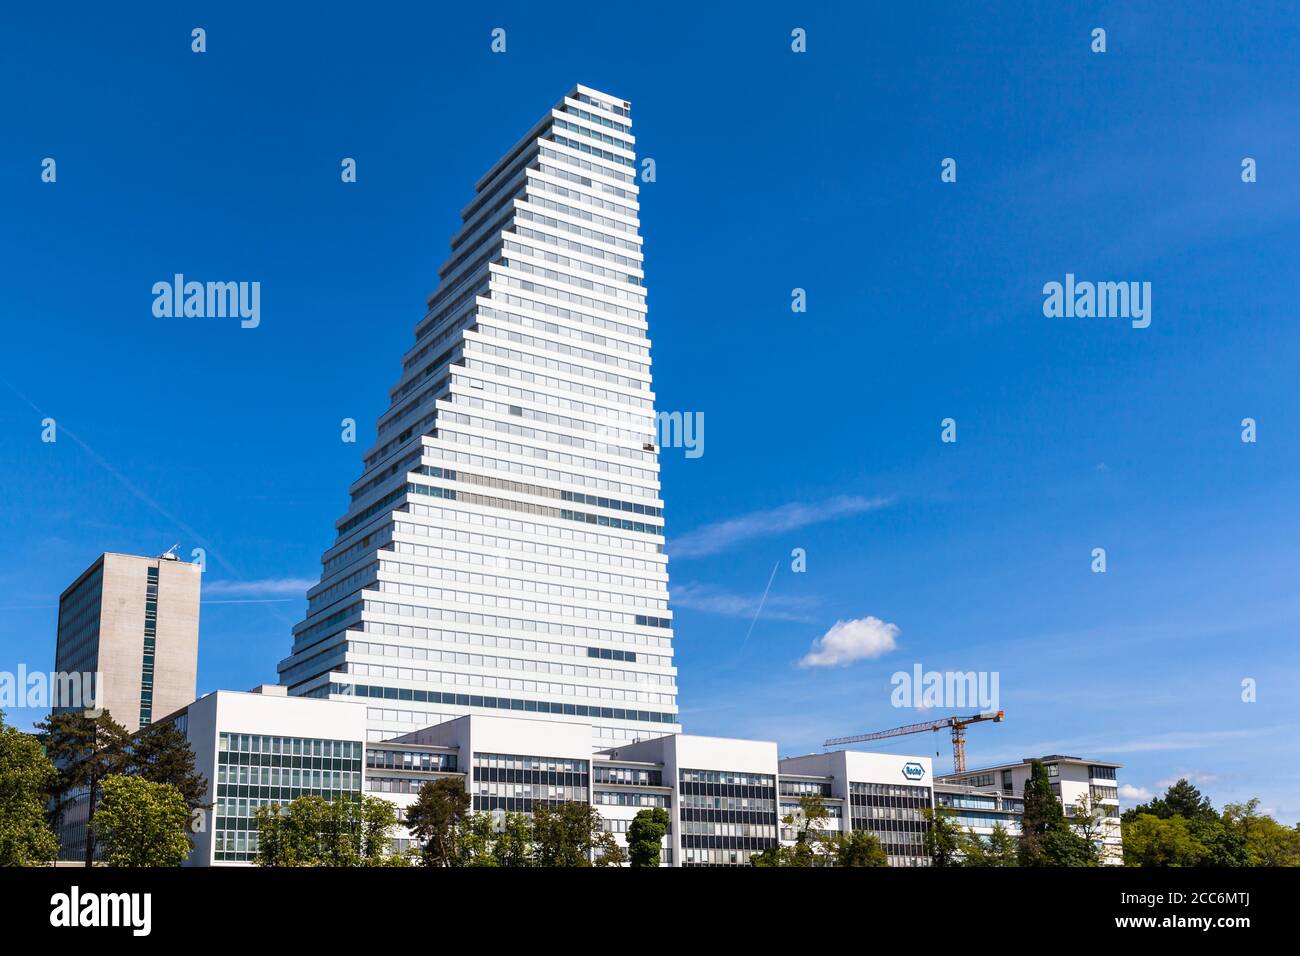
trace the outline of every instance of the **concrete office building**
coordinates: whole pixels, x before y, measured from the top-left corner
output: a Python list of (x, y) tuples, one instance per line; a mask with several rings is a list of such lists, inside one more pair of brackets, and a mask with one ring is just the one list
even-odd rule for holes
[[(200, 568), (167, 555), (153, 558), (105, 552), (60, 595), (52, 707), (54, 713), (84, 711), (95, 707), (108, 711), (113, 719), (132, 732), (195, 698), (199, 614)], [(88, 811), (88, 790), (68, 793), (57, 828), (60, 861), (81, 861), (85, 859)]]
[[(98, 674), (102, 683), (94, 689), (95, 703), (131, 732), (150, 723), (156, 714), (165, 714), (193, 700), (196, 686), (200, 581), (200, 566), (180, 561), (170, 554), (151, 558), (105, 552), (60, 597), (55, 665), (56, 673)], [(56, 710), (80, 710), (86, 708), (59, 706)]]
[[(990, 831), (994, 819), (1000, 819), (1003, 812), (1014, 814), (1023, 813), (1024, 784), (1031, 776), (1032, 761), (1036, 759), (1044, 763), (1055, 795), (1062, 803), (1067, 817), (1073, 817), (1080, 802), (1085, 799), (1106, 809), (1100, 846), (1103, 863), (1122, 865), (1122, 848), (1117, 776), (1122, 764), (1062, 755), (1049, 755), (1038, 758), (1025, 758), (1019, 762), (975, 769), (941, 776), (935, 794), (941, 800), (952, 800), (957, 791), (951, 788), (964, 788), (965, 798), (953, 805), (964, 811), (990, 813), (994, 814), (984, 818)], [(971, 804), (981, 802), (973, 795), (981, 791), (1004, 798), (997, 807), (976, 807)], [(1022, 798), (1014, 801), (1006, 800), (1014, 795)], [(1019, 832), (1018, 821), (1011, 832)]]
[[(926, 823), (923, 812), (933, 807), (933, 776), (931, 759), (927, 757), (842, 750), (784, 758), (780, 762), (783, 816), (797, 811), (799, 796), (816, 793), (824, 797), (832, 816), (826, 832), (868, 831), (878, 836), (892, 866), (925, 866), (930, 864), (924, 845)], [(793, 839), (793, 831), (782, 834), (787, 843)]]
[(279, 674), (292, 695), (366, 701), (370, 740), (379, 741), (466, 714), (533, 718), (590, 727), (594, 749), (672, 733), (679, 729), (641, 244), (635, 147), (628, 102), (577, 85), (481, 177), (409, 351), (337, 531)]

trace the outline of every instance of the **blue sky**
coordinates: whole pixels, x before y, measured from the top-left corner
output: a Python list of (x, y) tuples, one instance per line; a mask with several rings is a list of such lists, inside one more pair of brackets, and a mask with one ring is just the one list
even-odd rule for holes
[[(997, 671), (1007, 722), (970, 731), (973, 764), (1060, 751), (1122, 761), (1121, 783), (1152, 792), (1187, 774), (1219, 803), (1256, 796), (1285, 823), (1300, 821), (1300, 557), (1297, 313), (1300, 71), (1294, 48), (1295, 5), (1254, 4), (1247, 15), (1189, 2), (1173, 13), (1121, 4), (1027, 2), (989, 10), (953, 3), (902, 11), (854, 4), (645, 7), (501, 5), (461, 12), (427, 5), (315, 6), (292, 14), (252, 4), (136, 5), (128, 18), (93, 6), (5, 11), (0, 26), (0, 190), (4, 332), (0, 380), (0, 669), (52, 667), (58, 594), (99, 552), (207, 548), (199, 692), (272, 680), (373, 430), (475, 179), (576, 81), (629, 98), (642, 154), (656, 158), (658, 179), (643, 192), (651, 330), (660, 408), (705, 412), (705, 455), (663, 459), (683, 724), (689, 732), (777, 739), (785, 753), (815, 750), (824, 737), (906, 724), (928, 715), (889, 706), (890, 674), (912, 668)], [(174, 275), (262, 282), (262, 325), (154, 319), (151, 287)], [(1084, 279), (1152, 282), (1152, 323), (1043, 317), (1041, 286), (1070, 272)], [(897, 628), (893, 650), (839, 667), (797, 666), (832, 625), (874, 617)], [(887, 741), (895, 752), (949, 753), (943, 734)], [(360, 444), (339, 442), (340, 419), (359, 421)], [(343, 156), (358, 159), (358, 183), (339, 183)], [(39, 441), (45, 414), (60, 422), (59, 442)], [(208, 53), (190, 53), (192, 27), (208, 30)], [(790, 52), (791, 28), (808, 30), (808, 53)], [(1257, 419), (1259, 442), (1240, 442), (1240, 420)], [(507, 29), (507, 53), (489, 52), (490, 30)], [(1107, 574), (1090, 573), (1092, 548), (1107, 549)], [(940, 183), (942, 158), (958, 160), (958, 182)], [(1107, 53), (1090, 53), (1090, 30), (1107, 29)], [(1258, 183), (1240, 181), (1241, 158), (1257, 159)], [(957, 419), (958, 442), (940, 443), (942, 418)], [(57, 159), (58, 183), (39, 182), (45, 156)], [(790, 312), (792, 288), (808, 290), (808, 312)], [(1258, 680), (1258, 702), (1241, 702), (1242, 678)], [(790, 571), (794, 547), (807, 550), (807, 572)]]

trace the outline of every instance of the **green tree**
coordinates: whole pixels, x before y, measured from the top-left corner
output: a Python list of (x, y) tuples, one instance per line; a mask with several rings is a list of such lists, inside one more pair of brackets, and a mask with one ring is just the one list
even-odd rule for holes
[(1202, 846), (1205, 851), (1197, 864), (1181, 864), (1225, 867), (1250, 865), (1247, 843), (1247, 834), (1250, 828), (1250, 813), (1244, 816), (1226, 811), (1221, 815), (1215, 811), (1210, 800), (1183, 777), (1169, 787), (1164, 795), (1125, 811), (1121, 819), (1125, 827), (1142, 815), (1150, 815), (1162, 820), (1181, 819), (1186, 822), (1188, 833), (1194, 842)]
[(1215, 811), (1209, 799), (1185, 778), (1181, 778), (1168, 788), (1165, 795), (1129, 809), (1122, 816), (1123, 823), (1144, 814), (1152, 815), (1165, 820), (1179, 815), (1189, 821), (1200, 819), (1217, 819), (1218, 815)]
[(593, 840), (593, 867), (619, 867), (627, 865), (629, 861), (628, 849), (621, 845), (613, 834), (604, 830), (602, 819), (600, 832)]
[(824, 798), (816, 794), (806, 794), (799, 798), (798, 808), (781, 819), (783, 829), (794, 832), (793, 845), (777, 844), (763, 851), (751, 854), (750, 865), (761, 867), (810, 867), (828, 864), (832, 852), (825, 828), (829, 815)]
[(620, 865), (627, 862), (627, 853), (611, 834), (603, 830), (603, 820), (596, 808), (584, 802), (567, 802), (556, 805), (536, 803), (533, 812), (533, 828), (535, 843), (535, 858), (539, 866), (575, 867)]
[(397, 809), (391, 802), (377, 797), (363, 795), (347, 797), (339, 797), (329, 802), (325, 816), (327, 826), (321, 851), (323, 866), (380, 866), (389, 864), (392, 853), (393, 833), (397, 825)]
[(635, 816), (629, 825), (627, 833), (628, 850), (631, 867), (659, 867), (661, 862), (662, 840), (666, 833), (670, 824), (670, 818), (666, 810), (660, 806), (641, 810)]
[(258, 805), (253, 818), (257, 834), (257, 853), (253, 861), (261, 866), (284, 867), (321, 866), (321, 850), (324, 834), (329, 826), (327, 819), (329, 801), (317, 795), (303, 795), (284, 805), (276, 803)]
[(196, 770), (195, 755), (187, 739), (173, 721), (151, 723), (136, 733), (130, 745), (130, 763), (132, 771), (152, 782), (170, 784), (180, 791), (191, 811), (210, 808), (210, 804), (205, 803), (209, 782)]
[(838, 833), (829, 840), (833, 865), (839, 867), (884, 867), (889, 865), (887, 854), (879, 838), (872, 832), (857, 830), (848, 833)]
[(764, 850), (751, 852), (749, 859), (749, 866), (761, 868), (795, 866), (793, 855), (790, 848), (779, 843)]
[(305, 861), (309, 855), (310, 849), (298, 836), (294, 828), (294, 823), (279, 803), (260, 804), (254, 809), (252, 821), (257, 834), (257, 849), (254, 861), (257, 865), (267, 867), (291, 867), (307, 865)]
[(184, 862), (191, 849), (188, 833), (189, 809), (182, 794), (172, 785), (153, 783), (137, 775), (114, 774), (99, 781), (102, 797), (92, 825), (103, 846), (102, 862), (108, 866), (127, 867), (178, 867)]
[(1019, 866), (1082, 866), (1095, 865), (1097, 861), (1097, 850), (1074, 830), (1066, 819), (1063, 808), (1052, 789), (1050, 778), (1045, 765), (1038, 759), (1031, 762), (1031, 775), (1024, 788), (1024, 807), (1018, 857)]
[(987, 840), (981, 838), (972, 832), (964, 840), (962, 865), (966, 867), (1013, 867), (1018, 865), (1018, 842), (1000, 822), (995, 823)]
[(1104, 841), (1111, 831), (1111, 825), (1107, 822), (1111, 815), (1111, 811), (1107, 805), (1085, 793), (1073, 807), (1073, 812), (1068, 819), (1075, 832), (1093, 849), (1091, 861), (1087, 865), (1100, 862), (1104, 849)]
[(1272, 818), (1265, 816), (1262, 825), (1254, 834), (1247, 844), (1252, 866), (1300, 867), (1300, 827), (1286, 827)]
[(945, 808), (938, 808), (934, 810), (924, 809), (922, 813), (927, 823), (924, 836), (924, 846), (933, 866), (939, 867), (961, 866), (967, 841), (962, 829), (954, 820), (955, 812)]
[(1245, 866), (1300, 866), (1300, 830), (1285, 827), (1269, 816), (1258, 814), (1259, 799), (1251, 799), (1245, 803), (1225, 805), (1222, 817), (1222, 823), (1227, 835), (1244, 849)]
[(276, 804), (261, 805), (253, 812), (259, 844), (255, 861), (260, 866), (281, 867), (328, 866), (343, 867), (403, 865), (406, 858), (392, 852), (392, 836), (397, 823), (397, 809), (386, 800), (372, 796), (340, 797), (330, 801), (315, 795), (304, 795), (283, 806)]
[(825, 843), (826, 827), (831, 815), (821, 794), (804, 794), (799, 798), (797, 811), (783, 818), (783, 824), (794, 831), (793, 865), (805, 867), (821, 865), (829, 853)]
[(1123, 856), (1125, 864), (1132, 867), (1193, 867), (1201, 864), (1209, 854), (1209, 850), (1192, 835), (1187, 819), (1179, 815), (1163, 818), (1150, 814), (1142, 814), (1126, 822), (1122, 829)]
[(124, 773), (130, 765), (128, 749), (130, 736), (123, 726), (114, 721), (108, 711), (104, 711), (97, 717), (91, 718), (80, 712), (68, 712), (50, 715), (47, 720), (36, 725), (41, 743), (58, 772), (54, 790), (53, 817), (57, 822), (73, 800), (84, 794), (87, 801), (87, 825), (84, 864), (91, 867), (95, 857), (97, 836), (94, 821), (101, 793), (101, 783), (106, 777)]
[(50, 862), (57, 856), (58, 841), (47, 820), (46, 807), (59, 775), (34, 736), (5, 725), (0, 711), (0, 866), (11, 867)]
[(448, 777), (428, 782), (421, 787), (417, 799), (406, 811), (407, 824), (411, 833), (421, 844), (421, 861), (423, 865), (447, 867), (459, 865), (461, 858), (459, 843), (462, 828), (471, 811), (471, 799), (461, 779)]
[(532, 818), (525, 813), (506, 813), (492, 845), (492, 853), (498, 865), (502, 867), (529, 867), (534, 865), (534, 842)]
[(497, 839), (492, 816), (486, 812), (470, 813), (461, 824), (457, 842), (458, 858), (452, 865), (470, 867), (495, 867), (500, 864), (495, 854)]
[(1202, 861), (1201, 865), (1219, 867), (1242, 867), (1250, 865), (1245, 832), (1233, 826), (1231, 818), (1226, 807), (1223, 815), (1206, 818), (1199, 818), (1188, 821), (1189, 832), (1195, 839), (1206, 847), (1207, 855)]

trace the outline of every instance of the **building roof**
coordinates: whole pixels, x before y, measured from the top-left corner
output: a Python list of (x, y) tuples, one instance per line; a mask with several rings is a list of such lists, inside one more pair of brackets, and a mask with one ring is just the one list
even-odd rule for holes
[(952, 772), (936, 775), (936, 781), (947, 781), (975, 774), (993, 772), (1021, 767), (1031, 763), (1036, 760), (1044, 763), (1069, 762), (1094, 766), (1108, 767), (1117, 769), (1122, 768), (1123, 764), (1098, 759), (1064, 755), (1053, 754), (1044, 756), (1023, 758), (1020, 762), (1007, 763), (989, 766), (972, 768), (959, 772)]

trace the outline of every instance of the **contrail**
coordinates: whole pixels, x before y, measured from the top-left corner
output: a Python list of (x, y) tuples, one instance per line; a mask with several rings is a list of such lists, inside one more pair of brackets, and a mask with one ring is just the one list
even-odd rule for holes
[[(98, 465), (111, 476), (131, 494), (156, 512), (195, 541), (236, 579), (242, 579), (240, 572), (207, 542), (204, 537), (149, 496), (62, 423), (56, 425), (59, 434), (66, 434)], [(44, 418), (51, 417), (4, 378), (0, 376), (0, 381), (22, 401)], [(275, 609), (276, 616), (289, 623), (285, 616)]]
[(758, 620), (773, 582), (780, 563), (779, 559), (774, 565), (768, 582), (748, 631), (741, 647), (742, 652), (746, 645)]

